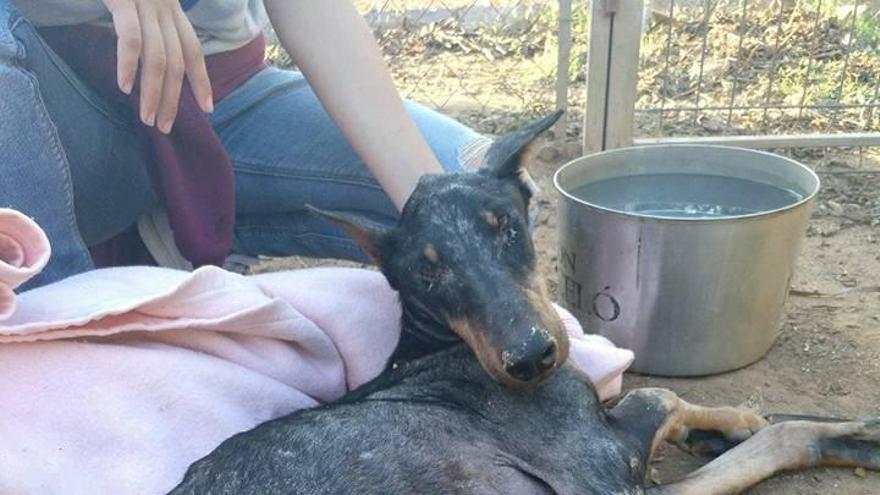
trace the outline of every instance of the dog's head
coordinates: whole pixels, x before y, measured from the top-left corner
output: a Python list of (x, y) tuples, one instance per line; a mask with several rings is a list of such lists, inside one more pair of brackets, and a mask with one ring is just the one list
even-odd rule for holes
[(404, 331), (416, 333), (428, 349), (438, 347), (438, 343), (456, 341), (451, 333), (468, 343), (487, 372), (505, 385), (519, 387), (534, 384), (547, 377), (567, 359), (569, 342), (560, 319), (550, 303), (536, 270), (535, 250), (528, 229), (528, 209), (531, 193), (523, 167), (525, 151), (538, 135), (558, 120), (558, 112), (499, 138), (490, 148), (479, 173), (429, 175), (422, 178), (406, 204), (396, 226), (387, 228), (355, 215), (314, 210), (342, 227), (380, 267), (390, 283), (399, 292), (404, 315)]

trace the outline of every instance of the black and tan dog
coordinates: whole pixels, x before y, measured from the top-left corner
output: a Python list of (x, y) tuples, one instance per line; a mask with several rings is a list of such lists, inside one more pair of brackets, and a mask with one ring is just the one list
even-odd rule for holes
[[(190, 468), (175, 494), (645, 494), (725, 494), (738, 492), (780, 471), (826, 464), (880, 468), (880, 419), (861, 421), (813, 421), (793, 417), (767, 418), (732, 408), (706, 408), (686, 403), (668, 390), (636, 389), (612, 409), (601, 405), (589, 380), (573, 366), (563, 364), (569, 347), (564, 332), (535, 275), (535, 255), (526, 224), (529, 191), (520, 177), (522, 152), (535, 136), (554, 122), (556, 114), (500, 139), (489, 152), (484, 169), (478, 174), (425, 177), (420, 183), (395, 227), (389, 230), (348, 215), (322, 212), (344, 227), (379, 264), (392, 286), (400, 292), (404, 332), (392, 366), (378, 378), (336, 402), (271, 421), (233, 437)], [(645, 480), (652, 453), (663, 440), (721, 456), (678, 483), (647, 488)]]
[(345, 214), (313, 210), (318, 214), (338, 224), (357, 241), (378, 266), (399, 295), (403, 312), (403, 334), (393, 360), (403, 361), (426, 355), (464, 340), (473, 350), (485, 370), (497, 380), (511, 387), (529, 386), (545, 378), (567, 359), (569, 343), (558, 315), (553, 309), (536, 272), (536, 258), (527, 223), (531, 190), (523, 180), (522, 158), (535, 137), (555, 122), (561, 114), (557, 113), (526, 126), (494, 143), (487, 153), (484, 166), (479, 173), (431, 175), (422, 178), (404, 208), (398, 223), (393, 229), (375, 225), (362, 218)]

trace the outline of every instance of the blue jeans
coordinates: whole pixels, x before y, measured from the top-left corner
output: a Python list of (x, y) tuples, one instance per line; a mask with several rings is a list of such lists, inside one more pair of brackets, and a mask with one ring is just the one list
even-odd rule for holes
[[(48, 235), (54, 253), (46, 270), (24, 287), (33, 288), (95, 267), (86, 249), (116, 235), (133, 225), (141, 215), (160, 207), (149, 180), (144, 150), (134, 131), (138, 122), (128, 109), (111, 107), (85, 85), (43, 41), (36, 30), (5, 0), (0, 2), (0, 207), (12, 207), (35, 218)], [(392, 203), (331, 120), (299, 72), (270, 68), (263, 70), (216, 104), (210, 120), (230, 156), (235, 170), (237, 215), (233, 250), (239, 254), (278, 256), (299, 255), (364, 260), (361, 250), (339, 230), (305, 213), (305, 203), (322, 208), (355, 211), (383, 223), (393, 222), (398, 215)], [(409, 101), (406, 107), (446, 171), (461, 170), (461, 150), (484, 138), (463, 125)]]

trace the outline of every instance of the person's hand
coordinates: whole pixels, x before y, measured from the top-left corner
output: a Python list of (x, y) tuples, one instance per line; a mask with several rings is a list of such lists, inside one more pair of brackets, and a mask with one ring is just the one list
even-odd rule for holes
[(102, 0), (112, 16), (117, 38), (117, 79), (119, 87), (125, 94), (131, 94), (140, 60), (141, 67), (140, 92), (140, 120), (148, 126), (156, 125), (161, 132), (170, 133), (176, 117), (184, 73), (188, 79), (194, 95), (203, 111), (210, 113), (213, 109), (212, 91), (199, 41), (192, 26), (186, 17), (177, 0)]

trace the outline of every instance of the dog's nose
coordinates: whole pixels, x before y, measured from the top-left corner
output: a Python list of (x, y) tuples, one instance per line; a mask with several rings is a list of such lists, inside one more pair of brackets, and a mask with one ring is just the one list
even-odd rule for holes
[(506, 372), (515, 379), (522, 381), (529, 381), (534, 380), (556, 364), (557, 354), (557, 346), (555, 340), (541, 334), (536, 334), (522, 345), (514, 350), (507, 351), (502, 353), (502, 360)]

